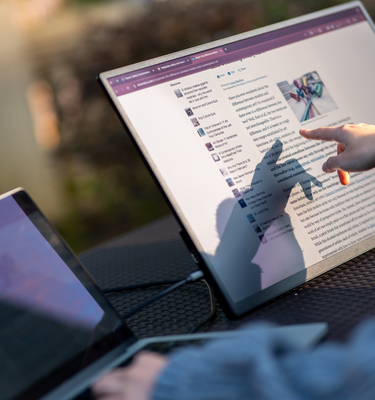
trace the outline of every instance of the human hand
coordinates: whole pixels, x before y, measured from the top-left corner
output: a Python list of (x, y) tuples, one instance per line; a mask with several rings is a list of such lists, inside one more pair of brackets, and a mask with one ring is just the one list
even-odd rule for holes
[(104, 376), (94, 383), (91, 389), (96, 399), (101, 400), (150, 400), (157, 379), (168, 362), (168, 358), (159, 354), (151, 352), (140, 352), (134, 359), (130, 366), (116, 369)]
[(357, 172), (371, 169), (375, 167), (375, 126), (361, 123), (356, 125), (347, 124), (339, 127), (326, 127), (315, 129), (301, 129), (300, 134), (307, 139), (329, 141), (337, 141), (337, 156), (328, 158), (322, 167), (323, 171), (328, 173), (338, 171), (340, 182), (345, 185), (350, 182), (349, 172)]

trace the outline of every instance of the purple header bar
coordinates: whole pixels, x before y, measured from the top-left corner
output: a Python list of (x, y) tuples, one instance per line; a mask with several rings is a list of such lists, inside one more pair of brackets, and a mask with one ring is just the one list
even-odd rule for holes
[(283, 46), (330, 32), (333, 30), (341, 29), (366, 20), (360, 9), (357, 7), (335, 14), (281, 29), (232, 43), (227, 45), (173, 60), (107, 79), (110, 85), (111, 85), (117, 97), (136, 91), (180, 78), (218, 66), (268, 51)]

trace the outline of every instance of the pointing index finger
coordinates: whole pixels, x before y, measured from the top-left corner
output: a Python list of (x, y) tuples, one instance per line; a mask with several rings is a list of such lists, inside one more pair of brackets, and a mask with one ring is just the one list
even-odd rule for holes
[(315, 140), (332, 141), (334, 141), (338, 142), (342, 141), (342, 127), (320, 127), (322, 128), (312, 129), (300, 129), (299, 134), (307, 139)]

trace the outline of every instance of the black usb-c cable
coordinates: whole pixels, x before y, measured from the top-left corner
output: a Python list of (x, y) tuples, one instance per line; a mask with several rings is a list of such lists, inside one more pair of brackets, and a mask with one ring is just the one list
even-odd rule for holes
[(202, 271), (198, 270), (188, 275), (186, 278), (178, 280), (160, 281), (145, 283), (134, 285), (111, 288), (101, 290), (105, 293), (111, 293), (120, 291), (140, 288), (144, 288), (152, 286), (169, 284), (173, 283), (173, 285), (166, 289), (160, 292), (154, 296), (148, 299), (131, 310), (122, 316), (125, 320), (130, 317), (145, 307), (164, 296), (177, 289), (186, 283), (190, 283), (198, 281), (205, 283), (209, 291), (210, 296), (210, 300), (211, 310), (209, 315), (197, 325), (190, 329), (188, 329), (187, 333), (192, 333), (209, 321), (215, 316), (216, 312), (216, 305), (212, 290), (208, 282), (204, 279), (204, 275)]

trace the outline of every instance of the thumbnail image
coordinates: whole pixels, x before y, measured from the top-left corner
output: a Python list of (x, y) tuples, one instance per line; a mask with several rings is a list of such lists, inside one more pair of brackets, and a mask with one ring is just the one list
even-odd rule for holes
[(200, 127), (197, 131), (200, 137), (205, 136), (206, 135), (203, 129), (201, 128)]
[(227, 182), (229, 187), (236, 185), (235, 184), (232, 179), (233, 178), (229, 178), (225, 180), (227, 181), (225, 182)]
[(198, 118), (191, 118), (191, 122), (193, 123), (194, 127), (199, 126), (200, 125), (197, 119)]
[(232, 192), (236, 198), (241, 197), (241, 194), (238, 189), (233, 189)]
[(228, 170), (224, 167), (225, 168), (220, 168), (220, 171), (223, 176), (227, 176), (229, 175)]
[(216, 154), (218, 153), (215, 153), (211, 155), (214, 161), (216, 162), (220, 160), (220, 157)]
[(247, 206), (246, 202), (242, 199), (241, 199), (237, 202), (240, 204), (241, 208), (243, 208), (247, 207)]
[(250, 223), (252, 223), (256, 221), (253, 215), (254, 214), (249, 214), (245, 217), (247, 217)]
[(189, 117), (194, 115), (194, 114), (191, 108), (186, 108), (185, 111)]
[(292, 82), (284, 81), (277, 84), (281, 92), (299, 121), (304, 122), (338, 108), (321, 79), (316, 71), (313, 72), (307, 73), (293, 80)]
[(213, 143), (208, 142), (210, 143), (206, 143), (205, 145), (208, 150), (209, 151), (213, 151), (214, 149), (213, 145), (211, 144)]
[(179, 98), (183, 97), (183, 95), (180, 89), (176, 89), (175, 91), (174, 89), (174, 92), (178, 99)]
[(262, 229), (258, 226), (260, 225), (254, 225), (253, 227), (256, 233), (261, 233), (262, 231)]

